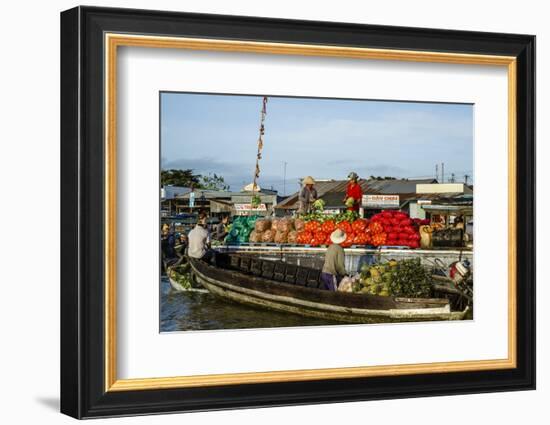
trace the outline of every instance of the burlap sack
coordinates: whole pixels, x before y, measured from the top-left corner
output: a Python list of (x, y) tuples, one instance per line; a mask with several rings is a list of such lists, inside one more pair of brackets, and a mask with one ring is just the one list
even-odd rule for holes
[(419, 227), (420, 239), (420, 244), (421, 248), (426, 249), (428, 249), (432, 247), (432, 234), (433, 230), (431, 226), (425, 225), (423, 225)]
[(271, 228), (272, 224), (271, 220), (267, 219), (259, 219), (261, 220), (256, 220), (255, 225), (255, 231), (261, 233)]
[(275, 233), (276, 233), (275, 231), (270, 229), (271, 230), (266, 230), (266, 231), (262, 233), (262, 242), (266, 242), (267, 243), (272, 242), (274, 241)]
[(300, 231), (304, 230), (305, 224), (305, 222), (301, 219), (295, 219), (294, 222), (294, 227), (296, 231)]
[(249, 238), (249, 242), (253, 243), (257, 243), (261, 242), (262, 238), (262, 233), (254, 230), (254, 231), (251, 232)]
[(290, 232), (278, 231), (277, 231), (275, 235), (274, 242), (280, 244), (287, 243), (288, 233)]
[(287, 236), (287, 243), (290, 243), (295, 244), (297, 239), (297, 236), (298, 232), (294, 230), (292, 231), (290, 231)]
[(279, 221), (277, 226), (277, 230), (280, 232), (288, 232), (294, 229), (293, 220), (289, 218), (286, 218)]

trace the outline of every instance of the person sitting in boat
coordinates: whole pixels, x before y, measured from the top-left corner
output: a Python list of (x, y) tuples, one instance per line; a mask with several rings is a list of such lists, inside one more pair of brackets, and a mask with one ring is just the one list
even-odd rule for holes
[(363, 195), (361, 187), (358, 182), (359, 178), (356, 172), (351, 172), (348, 176), (348, 183), (346, 189), (346, 194), (344, 200), (346, 206), (348, 211), (358, 212), (362, 201), (362, 195)]
[(175, 248), (176, 242), (175, 234), (171, 228), (171, 226), (165, 223), (162, 227), (161, 236), (161, 250), (164, 258), (170, 261), (178, 258)]
[(218, 241), (223, 242), (228, 233), (227, 231), (227, 227), (229, 218), (227, 215), (224, 215), (219, 223), (215, 226), (214, 231), (214, 239)]
[(332, 243), (327, 249), (321, 275), (321, 279), (324, 285), (324, 289), (336, 291), (339, 283), (347, 273), (345, 267), (345, 257), (344, 250), (341, 245), (346, 239), (346, 233), (340, 229), (337, 229), (331, 233), (330, 238)]
[(175, 246), (176, 251), (180, 257), (186, 255), (186, 252), (188, 244), (188, 240), (187, 235), (183, 232), (181, 233), (180, 233), (176, 241), (176, 248)]
[(210, 247), (210, 235), (207, 229), (207, 220), (206, 216), (200, 215), (196, 226), (188, 233), (188, 247), (187, 251), (190, 258), (201, 259), (208, 262), (213, 258), (214, 254)]
[(299, 196), (298, 214), (308, 214), (310, 211), (313, 204), (318, 198), (317, 192), (314, 187), (315, 181), (311, 176), (308, 176), (303, 179), (303, 186), (299, 193)]

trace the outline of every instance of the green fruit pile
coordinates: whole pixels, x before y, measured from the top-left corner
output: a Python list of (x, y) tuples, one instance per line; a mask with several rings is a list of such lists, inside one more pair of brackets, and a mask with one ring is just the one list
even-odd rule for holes
[(384, 264), (364, 265), (361, 269), (359, 283), (357, 292), (373, 295), (386, 296), (394, 295), (391, 292), (391, 287), (392, 271), (398, 263), (394, 262), (392, 264), (388, 263)]
[(225, 239), (225, 242), (229, 244), (234, 244), (245, 243), (249, 241), (250, 234), (254, 229), (254, 225), (259, 216), (240, 216), (234, 218), (233, 222)]
[(391, 260), (385, 264), (363, 265), (360, 272), (360, 278), (353, 288), (353, 291), (373, 295), (423, 298), (431, 296), (431, 287), (430, 274), (421, 264), (419, 258), (399, 261)]

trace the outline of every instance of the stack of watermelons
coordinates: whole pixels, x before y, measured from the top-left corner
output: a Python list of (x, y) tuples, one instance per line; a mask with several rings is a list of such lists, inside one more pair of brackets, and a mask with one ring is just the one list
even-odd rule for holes
[(255, 223), (259, 216), (238, 216), (240, 217), (235, 217), (231, 225), (231, 229), (225, 239), (225, 244), (235, 244), (248, 243), (250, 234), (254, 229)]

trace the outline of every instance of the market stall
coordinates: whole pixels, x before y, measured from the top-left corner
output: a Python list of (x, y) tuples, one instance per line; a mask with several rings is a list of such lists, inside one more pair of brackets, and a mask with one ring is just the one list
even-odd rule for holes
[(464, 246), (469, 247), (473, 247), (473, 205), (428, 204), (421, 207), (430, 215), (431, 237), (431, 245), (438, 247), (460, 247)]

